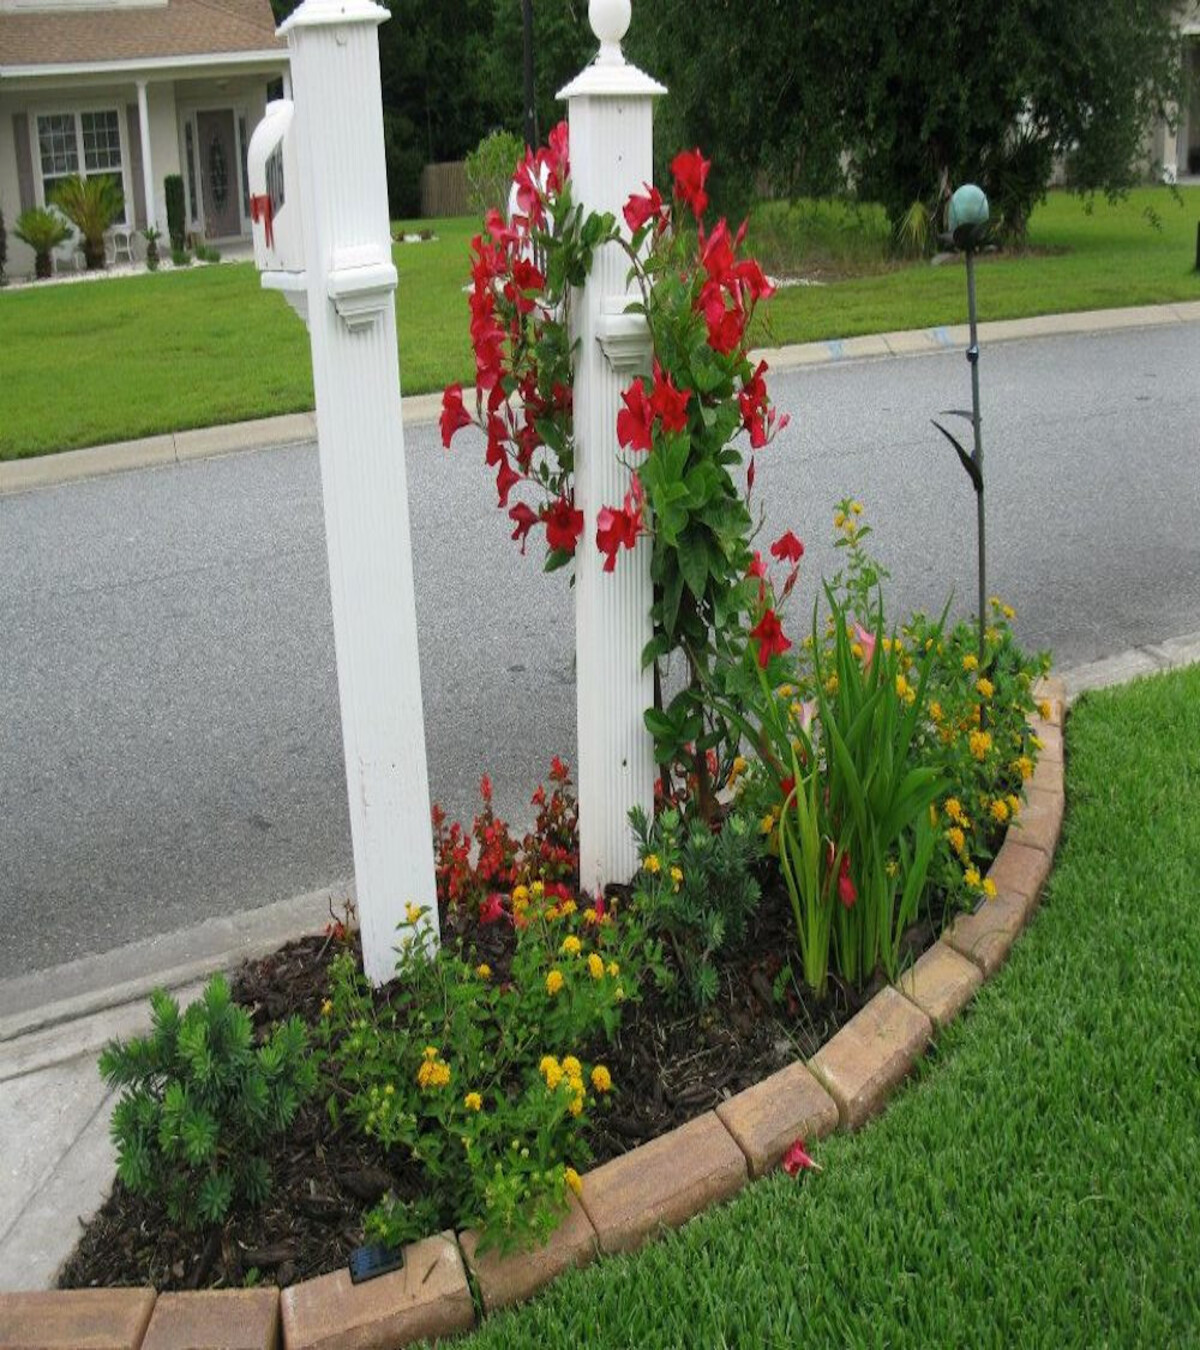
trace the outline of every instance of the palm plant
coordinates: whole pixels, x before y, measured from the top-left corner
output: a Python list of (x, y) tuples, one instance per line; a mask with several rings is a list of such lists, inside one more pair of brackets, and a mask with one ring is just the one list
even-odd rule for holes
[(105, 232), (122, 213), (124, 208), (123, 192), (117, 179), (109, 175), (95, 175), (85, 178), (76, 174), (63, 179), (57, 187), (53, 195), (54, 202), (75, 226), (83, 237), (83, 248), (87, 269), (92, 270), (103, 268), (105, 261)]
[(70, 237), (70, 228), (61, 217), (44, 208), (34, 207), (24, 211), (18, 216), (14, 231), (17, 237), (35, 251), (35, 274), (38, 279), (50, 278), (52, 271), (51, 252), (60, 244)]

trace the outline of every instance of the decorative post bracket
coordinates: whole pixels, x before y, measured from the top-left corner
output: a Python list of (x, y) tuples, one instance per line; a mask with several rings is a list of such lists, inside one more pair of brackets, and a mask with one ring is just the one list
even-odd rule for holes
[(335, 251), (333, 266), (327, 278), (327, 294), (349, 332), (360, 332), (371, 328), (382, 315), (394, 305), (394, 295), (398, 282), (397, 271), (390, 258), (383, 258), (374, 246)]
[(626, 310), (635, 297), (606, 300), (596, 318), (596, 338), (609, 365), (615, 373), (628, 378), (649, 373), (652, 347), (647, 320), (644, 314)]

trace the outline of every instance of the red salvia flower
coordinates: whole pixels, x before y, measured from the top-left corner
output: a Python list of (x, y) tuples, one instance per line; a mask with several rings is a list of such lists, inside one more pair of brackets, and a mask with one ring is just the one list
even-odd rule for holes
[(503, 896), (496, 892), (492, 892), (479, 904), (479, 923), (486, 925), (491, 924), (499, 921), (505, 917), (505, 911), (503, 905)]

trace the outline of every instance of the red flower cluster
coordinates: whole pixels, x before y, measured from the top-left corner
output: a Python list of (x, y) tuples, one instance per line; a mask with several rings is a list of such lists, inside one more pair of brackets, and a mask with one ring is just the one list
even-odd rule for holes
[(665, 432), (681, 432), (687, 429), (690, 393), (676, 388), (669, 375), (664, 373), (656, 359), (653, 364), (653, 382), (651, 391), (648, 395), (641, 376), (621, 395), (624, 406), (617, 413), (617, 437), (622, 447), (630, 450), (648, 452), (652, 449), (654, 425), (658, 421)]
[(448, 824), (445, 812), (437, 804), (432, 809), (435, 855), (435, 874), (439, 909), (443, 916), (454, 911), (488, 925), (507, 917), (506, 896), (519, 881), (543, 880), (547, 893), (569, 898), (578, 876), (578, 811), (568, 766), (556, 756), (550, 766), (550, 791), (542, 783), (532, 797), (539, 811), (533, 828), (518, 844), (504, 821), (494, 816), (491, 779), (485, 774), (480, 783), (482, 807), (468, 833), (459, 822)]
[(705, 316), (710, 347), (723, 354), (730, 354), (740, 347), (754, 307), (760, 299), (766, 299), (775, 292), (755, 259), (737, 259), (737, 251), (744, 239), (747, 227), (744, 221), (735, 238), (731, 237), (726, 220), (722, 218), (708, 237), (700, 225), (700, 259), (706, 277), (696, 307)]
[(569, 144), (567, 122), (561, 122), (550, 132), (547, 146), (541, 147), (535, 152), (527, 149), (525, 158), (517, 167), (514, 178), (517, 189), (517, 208), (526, 224), (535, 230), (546, 224), (546, 198), (560, 192), (569, 175)]
[[(448, 449), (454, 436), (467, 425), (476, 425), (486, 436), (485, 464), (495, 472), (498, 503), (513, 523), (512, 539), (525, 551), (529, 534), (536, 525), (545, 524), (550, 548), (572, 556), (583, 529), (582, 514), (575, 510), (570, 487), (561, 474), (544, 473), (539, 454), (546, 446), (539, 426), (551, 420), (570, 432), (573, 394), (568, 380), (544, 380), (533, 355), (537, 334), (550, 318), (541, 301), (547, 278), (536, 262), (535, 234), (549, 224), (553, 201), (565, 184), (569, 168), (567, 128), (564, 122), (551, 133), (548, 146), (527, 154), (515, 172), (517, 210), (510, 224), (495, 210), (487, 212), (484, 231), (471, 242), (470, 334), (475, 362), (476, 411), (473, 416), (464, 403), (462, 385), (453, 383), (444, 390), (440, 422), (443, 444)], [(536, 508), (523, 501), (509, 502), (514, 489), (524, 483), (546, 496)]]

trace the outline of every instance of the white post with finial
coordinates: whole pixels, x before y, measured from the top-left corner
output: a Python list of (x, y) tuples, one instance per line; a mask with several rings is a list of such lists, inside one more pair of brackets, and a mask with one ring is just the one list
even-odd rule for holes
[(394, 975), (396, 932), (410, 902), (428, 908), (429, 940), (438, 940), (438, 926), (394, 307), (397, 275), (392, 259), (385, 165), (378, 32), (389, 11), (367, 0), (306, 0), (278, 30), (287, 36), (295, 98), (294, 131), (299, 184), (284, 186), (300, 196), (306, 275), (294, 279), (306, 294), (319, 436), (319, 449), (350, 820), (365, 974), (377, 985)]
[[(650, 340), (644, 317), (624, 314), (628, 301), (628, 257), (614, 244), (597, 251), (588, 281), (573, 306), (573, 336), (580, 344), (574, 387), (576, 505), (586, 522), (576, 557), (576, 622), (579, 814), (581, 885), (590, 893), (610, 882), (628, 882), (637, 867), (637, 853), (627, 814), (635, 804), (652, 813), (655, 767), (652, 741), (642, 718), (653, 699), (653, 671), (642, 666), (642, 652), (652, 635), (651, 543), (643, 538), (632, 552), (621, 551), (614, 573), (602, 573), (603, 558), (595, 544), (597, 512), (607, 504), (619, 509), (630, 486), (630, 472), (621, 462), (616, 427), (621, 392), (650, 366)], [(622, 209), (629, 196), (652, 182), (652, 99), (667, 90), (625, 59), (620, 45), (630, 23), (630, 0), (589, 0), (589, 22), (601, 45), (595, 61), (558, 94), (568, 103), (572, 196), (588, 210), (613, 212), (624, 230)]]

